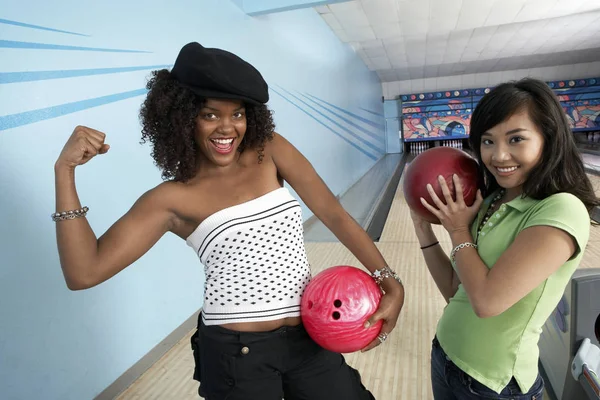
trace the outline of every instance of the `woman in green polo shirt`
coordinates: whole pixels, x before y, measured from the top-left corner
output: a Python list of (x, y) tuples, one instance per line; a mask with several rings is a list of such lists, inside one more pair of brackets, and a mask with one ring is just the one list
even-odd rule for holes
[(429, 223), (412, 214), (415, 229), (428, 268), (440, 291), (448, 303), (439, 322), (433, 344), (431, 366), (433, 394), (436, 400), (463, 399), (541, 399), (544, 383), (538, 371), (538, 341), (543, 325), (559, 301), (570, 278), (580, 262), (589, 236), (591, 211), (599, 202), (587, 177), (565, 115), (556, 96), (544, 82), (532, 79), (500, 84), (481, 99), (472, 116), (470, 142), (481, 167), (480, 175), (485, 183), (474, 204), (469, 207), (462, 200), (462, 190), (458, 178), (454, 177), (457, 202), (453, 201), (451, 191), (442, 179), (443, 199), (438, 198), (428, 185), (434, 204), (421, 200), (426, 207), (437, 216), (451, 237), (453, 249), (449, 258), (441, 249)]

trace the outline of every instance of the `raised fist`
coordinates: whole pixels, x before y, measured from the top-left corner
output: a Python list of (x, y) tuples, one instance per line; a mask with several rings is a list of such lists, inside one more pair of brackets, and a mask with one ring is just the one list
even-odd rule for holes
[(77, 126), (63, 148), (56, 163), (58, 165), (73, 168), (79, 165), (83, 165), (98, 154), (104, 154), (109, 150), (110, 146), (104, 143), (106, 135), (102, 132), (83, 126)]

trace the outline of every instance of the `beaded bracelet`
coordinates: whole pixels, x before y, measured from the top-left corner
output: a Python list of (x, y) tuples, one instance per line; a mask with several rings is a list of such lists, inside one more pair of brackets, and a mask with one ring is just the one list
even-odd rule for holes
[(79, 209), (60, 212), (55, 213), (51, 214), (51, 217), (54, 222), (62, 221), (67, 220), (71, 220), (76, 218), (85, 217), (89, 209), (87, 206), (82, 207), (84, 208)]

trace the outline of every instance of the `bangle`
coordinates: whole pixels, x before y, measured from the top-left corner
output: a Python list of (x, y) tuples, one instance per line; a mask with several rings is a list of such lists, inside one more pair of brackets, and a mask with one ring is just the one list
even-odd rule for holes
[(85, 217), (89, 209), (87, 206), (84, 207), (80, 209), (58, 212), (51, 214), (51, 217), (54, 222), (62, 221), (72, 219), (83, 217)]
[(479, 247), (475, 244), (470, 242), (465, 242), (458, 245), (452, 250), (451, 255), (450, 257), (452, 262), (455, 262), (455, 254), (460, 250), (467, 247), (472, 247), (476, 249)]
[(391, 270), (387, 265), (382, 268), (374, 271), (371, 275), (378, 285), (381, 286), (382, 281), (387, 278), (391, 278), (390, 277), (394, 279), (403, 286), (403, 282), (402, 281), (395, 271)]
[(432, 247), (440, 243), (438, 242), (440, 241), (437, 241), (433, 243), (425, 246), (420, 247), (421, 250), (428, 249), (426, 248)]

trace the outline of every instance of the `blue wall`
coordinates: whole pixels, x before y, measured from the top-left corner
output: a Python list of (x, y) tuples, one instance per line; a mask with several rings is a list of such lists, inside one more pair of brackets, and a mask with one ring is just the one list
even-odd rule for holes
[[(87, 291), (70, 292), (64, 284), (56, 250), (54, 224), (49, 218), (54, 209), (54, 186), (53, 165), (63, 145), (78, 123), (106, 132), (111, 151), (97, 158), (77, 170), (77, 185), (82, 203), (90, 207), (89, 222), (99, 236), (144, 192), (160, 182), (160, 175), (150, 156), (150, 147), (140, 144), (139, 107), (143, 99), (145, 83), (151, 69), (172, 64), (181, 46), (192, 40), (235, 52), (258, 67), (272, 88), (270, 104), (279, 130), (310, 159), (335, 194), (343, 193), (386, 152), (381, 84), (349, 47), (340, 42), (312, 8), (253, 18), (227, 0), (180, 0), (169, 3), (155, 0), (86, 2), (27, 0), (3, 3), (0, 13), (0, 246), (0, 399), (92, 399), (202, 306), (203, 271), (193, 251), (173, 235), (167, 235), (143, 258), (108, 282)], [(138, 70), (118, 70), (138, 66)]]

